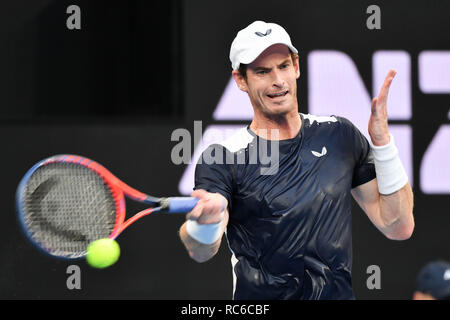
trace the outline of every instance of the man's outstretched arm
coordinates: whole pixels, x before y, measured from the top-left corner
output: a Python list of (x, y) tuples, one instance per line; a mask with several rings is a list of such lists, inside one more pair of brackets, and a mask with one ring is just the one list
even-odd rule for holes
[(222, 237), (228, 223), (229, 215), (227, 207), (228, 203), (225, 197), (218, 193), (210, 193), (201, 189), (193, 192), (191, 196), (199, 198), (199, 200), (195, 208), (190, 212), (186, 216), (187, 221), (182, 225), (179, 231), (180, 238), (187, 250), (190, 257), (199, 263), (208, 261), (217, 253), (220, 247)]
[(394, 142), (393, 136), (388, 131), (387, 99), (390, 86), (396, 74), (395, 70), (390, 70), (386, 78), (378, 96), (372, 100), (371, 109), (371, 114), (368, 127), (370, 138), (372, 153), (374, 157), (375, 167), (377, 178), (358, 187), (352, 190), (352, 195), (378, 229), (390, 239), (401, 240), (408, 239), (412, 234), (414, 229), (413, 206), (413, 193), (403, 166), (398, 156), (398, 152)]

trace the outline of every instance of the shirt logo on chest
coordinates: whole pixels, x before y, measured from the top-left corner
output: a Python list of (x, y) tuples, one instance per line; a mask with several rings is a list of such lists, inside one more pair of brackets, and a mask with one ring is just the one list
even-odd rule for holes
[(327, 150), (325, 146), (322, 148), (322, 152), (321, 153), (311, 150), (313, 151), (311, 151), (313, 155), (319, 158), (322, 157), (327, 154)]

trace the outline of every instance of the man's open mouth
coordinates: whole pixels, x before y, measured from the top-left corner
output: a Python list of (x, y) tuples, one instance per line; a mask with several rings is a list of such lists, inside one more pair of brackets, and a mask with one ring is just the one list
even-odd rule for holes
[(267, 94), (268, 97), (273, 98), (282, 97), (286, 95), (289, 91), (284, 91), (280, 92), (271, 94)]

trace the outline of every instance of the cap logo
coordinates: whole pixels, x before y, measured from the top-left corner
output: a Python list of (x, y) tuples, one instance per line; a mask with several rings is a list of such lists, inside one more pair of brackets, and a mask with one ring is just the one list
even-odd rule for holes
[(450, 269), (447, 269), (444, 274), (444, 280), (450, 280)]
[(265, 33), (258, 32), (258, 31), (254, 33), (258, 36), (261, 37), (262, 37), (266, 36), (270, 34), (272, 30), (271, 29), (267, 29)]

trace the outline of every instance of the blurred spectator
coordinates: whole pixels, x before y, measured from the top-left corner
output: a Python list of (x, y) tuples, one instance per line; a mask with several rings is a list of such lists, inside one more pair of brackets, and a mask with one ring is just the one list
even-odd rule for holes
[(433, 261), (424, 266), (421, 270), (417, 278), (416, 289), (413, 295), (413, 300), (450, 300), (450, 263), (445, 261)]

